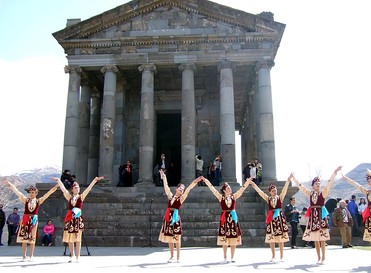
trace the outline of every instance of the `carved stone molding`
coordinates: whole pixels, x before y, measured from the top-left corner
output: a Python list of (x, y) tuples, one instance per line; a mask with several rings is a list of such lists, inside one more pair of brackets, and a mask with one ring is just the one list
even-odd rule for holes
[(226, 60), (219, 62), (217, 67), (219, 72), (220, 72), (221, 69), (229, 68), (232, 69), (233, 73), (235, 71), (236, 67), (235, 63), (227, 60)]
[(269, 59), (269, 60), (258, 61), (256, 64), (256, 69), (264, 68), (265, 67), (269, 69), (271, 69), (275, 64), (273, 60)]
[(178, 68), (181, 71), (188, 69), (195, 71), (193, 72), (197, 71), (196, 65), (193, 63), (183, 63), (179, 65)]
[(104, 73), (109, 72), (118, 73), (119, 72), (118, 68), (114, 65), (106, 65), (102, 67), (101, 72), (101, 73), (106, 74)]
[(152, 63), (145, 63), (147, 64), (143, 64), (138, 67), (138, 69), (140, 72), (147, 71), (153, 72), (156, 73), (156, 66)]
[(69, 74), (72, 73), (80, 73), (78, 74), (82, 73), (82, 68), (78, 66), (68, 65), (67, 64), (64, 68), (64, 70), (66, 74), (69, 73)]

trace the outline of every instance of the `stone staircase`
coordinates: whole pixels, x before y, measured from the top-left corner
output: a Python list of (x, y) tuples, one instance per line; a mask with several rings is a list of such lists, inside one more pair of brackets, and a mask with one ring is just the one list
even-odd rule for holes
[[(165, 246), (157, 240), (166, 208), (167, 199), (162, 187), (143, 187), (119, 188), (108, 185), (96, 185), (85, 200), (83, 210), (86, 226), (84, 234), (88, 246), (115, 246), (126, 247)], [(208, 188), (196, 186), (191, 192), (180, 210), (183, 226), (182, 247), (215, 247), (217, 232), (221, 210), (218, 201)], [(266, 205), (250, 186), (238, 200), (236, 209), (243, 234), (242, 242), (244, 247), (260, 247), (265, 246), (265, 223)], [(53, 219), (55, 226), (60, 229), (67, 209), (67, 203), (60, 190), (49, 198), (42, 206), (43, 213), (39, 215), (40, 223), (39, 230), (48, 219)], [(296, 192), (297, 188), (290, 187), (285, 199), (285, 205), (288, 201), (288, 198)], [(41, 197), (43, 188), (49, 189), (52, 185), (38, 184)], [(278, 192), (282, 189), (283, 182), (278, 182)], [(234, 192), (241, 186), (237, 185), (232, 187)], [(268, 192), (267, 187), (262, 186), (262, 191)], [(57, 238), (62, 234), (56, 234)], [(81, 187), (81, 192), (85, 189)], [(173, 193), (175, 188), (171, 188)]]

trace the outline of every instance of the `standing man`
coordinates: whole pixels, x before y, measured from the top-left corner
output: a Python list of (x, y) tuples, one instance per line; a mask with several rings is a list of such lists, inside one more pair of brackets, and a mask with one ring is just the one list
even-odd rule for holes
[(296, 238), (298, 234), (298, 230), (299, 214), (300, 212), (295, 205), (295, 203), (296, 201), (294, 196), (290, 197), (290, 202), (287, 206), (286, 204), (285, 211), (286, 221), (290, 223), (291, 227), (292, 234), (290, 235), (292, 236), (291, 241), (291, 248), (293, 249), (297, 249), (296, 242)]
[(3, 204), (0, 204), (0, 246), (3, 246), (2, 242), (1, 242), (3, 230), (4, 226), (5, 226), (6, 218), (5, 212), (3, 210)]
[(351, 215), (344, 200), (340, 200), (339, 203), (339, 207), (335, 209), (335, 210), (332, 217), (333, 217), (333, 223), (334, 225), (339, 227), (339, 229), (342, 239), (342, 247), (345, 248), (352, 247), (351, 242), (351, 231), (353, 223), (353, 220)]
[(357, 237), (360, 235), (358, 219), (358, 214), (359, 214), (358, 210), (358, 206), (356, 203), (356, 196), (354, 195), (352, 195), (350, 200), (347, 206), (347, 208), (351, 215), (353, 222), (352, 231), (352, 235), (353, 237)]
[(20, 216), (18, 213), (18, 208), (13, 208), (13, 210), (12, 214), (9, 214), (7, 219), (8, 233), (8, 246), (10, 246), (12, 240), (12, 236), (15, 236), (18, 225), (20, 221)]
[(258, 158), (254, 158), (254, 162), (256, 169), (256, 178), (257, 182), (256, 182), (258, 185), (261, 184), (262, 180), (262, 171), (263, 173), (262, 168), (263, 168), (261, 163), (259, 162)]
[[(196, 167), (196, 177), (194, 178), (197, 178), (201, 176), (203, 176), (203, 167), (204, 161), (202, 159), (201, 155), (197, 154), (195, 155)], [(199, 182), (198, 185), (201, 186), (205, 186), (207, 185), (203, 182)]]

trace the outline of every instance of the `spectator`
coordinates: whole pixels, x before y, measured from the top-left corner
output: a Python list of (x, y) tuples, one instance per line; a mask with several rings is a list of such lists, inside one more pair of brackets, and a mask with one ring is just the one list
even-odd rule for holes
[(360, 235), (359, 225), (358, 220), (358, 206), (356, 203), (356, 196), (352, 194), (351, 199), (347, 205), (347, 208), (350, 213), (352, 217), (353, 222), (352, 229), (352, 236), (355, 237), (359, 237)]
[(251, 163), (250, 168), (250, 177), (252, 177), (252, 182), (253, 182), (258, 185), (259, 185), (258, 181), (257, 180), (257, 169), (255, 163), (253, 163), (255, 162)]
[(242, 173), (243, 175), (243, 180), (246, 181), (250, 176), (251, 163), (249, 161), (244, 168)]
[(345, 248), (352, 247), (351, 242), (351, 231), (353, 223), (353, 220), (351, 214), (347, 208), (346, 202), (344, 200), (340, 200), (339, 203), (339, 207), (335, 209), (335, 210), (332, 217), (333, 217), (333, 221), (334, 225), (339, 227), (340, 232), (342, 239), (342, 247)]
[(215, 176), (215, 184), (218, 185), (220, 184), (221, 177), (222, 165), (222, 160), (221, 155), (218, 155), (215, 159), (213, 163), (214, 164)]
[(207, 173), (207, 179), (212, 182), (212, 185), (215, 185), (215, 167), (212, 161), (209, 161), (209, 165)]
[(361, 197), (358, 206), (359, 217), (358, 221), (360, 226), (363, 226), (364, 225), (362, 217), (362, 214), (367, 207), (367, 204), (365, 198)]
[(60, 179), (64, 185), (66, 189), (70, 189), (72, 184), (74, 184), (72, 183), (74, 182), (70, 171), (71, 170), (65, 169), (62, 174)]
[(286, 221), (290, 223), (291, 227), (291, 237), (292, 235), (291, 242), (291, 247), (292, 249), (296, 249), (297, 248), (296, 243), (296, 238), (298, 234), (298, 233), (299, 211), (295, 205), (296, 200), (294, 196), (290, 197), (290, 202), (287, 206), (286, 204), (285, 211)]
[(18, 208), (14, 207), (13, 210), (12, 214), (9, 214), (7, 219), (8, 233), (8, 245), (9, 247), (12, 241), (12, 236), (15, 236), (16, 234), (17, 228), (20, 221), (20, 216), (18, 213)]
[(254, 162), (256, 169), (256, 178), (258, 186), (260, 183), (261, 185), (262, 179), (262, 168), (263, 168), (261, 163), (259, 162), (258, 158), (254, 158)]
[(132, 181), (132, 166), (129, 160), (126, 160), (128, 161), (124, 164), (120, 165), (118, 170), (119, 172), (119, 182), (117, 186), (120, 187), (124, 186), (125, 187), (131, 187), (133, 186)]
[(52, 239), (54, 235), (55, 228), (52, 222), (52, 220), (48, 220), (47, 224), (44, 226), (43, 231), (42, 242), (42, 246), (46, 245), (51, 246), (52, 244)]
[(0, 246), (3, 246), (2, 242), (1, 242), (3, 230), (4, 226), (5, 226), (6, 218), (5, 212), (3, 210), (3, 204), (0, 204)]
[[(203, 161), (201, 156), (202, 155), (196, 154), (195, 158), (196, 162), (196, 177), (194, 178), (197, 178), (201, 176), (203, 176), (203, 167), (204, 161)], [(198, 186), (206, 186), (205, 183), (200, 181), (198, 184)]]

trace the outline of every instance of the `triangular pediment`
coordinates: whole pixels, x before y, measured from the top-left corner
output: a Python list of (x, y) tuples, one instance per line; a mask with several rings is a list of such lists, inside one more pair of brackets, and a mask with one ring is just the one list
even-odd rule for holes
[(66, 42), (71, 46), (71, 42), (79, 42), (89, 40), (105, 40), (110, 39), (124, 41), (154, 39), (166, 39), (170, 37), (177, 39), (184, 37), (203, 37), (207, 36), (211, 39), (218, 39), (218, 37), (238, 37), (243, 38), (247, 36), (251, 39), (264, 36), (280, 41), (285, 26), (274, 21), (273, 18), (267, 18), (263, 16), (255, 15), (205, 0), (190, 0), (186, 1), (168, 0), (134, 0), (86, 20), (79, 22), (53, 34), (53, 35), (63, 47)]

